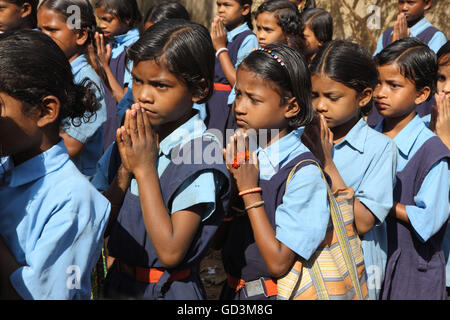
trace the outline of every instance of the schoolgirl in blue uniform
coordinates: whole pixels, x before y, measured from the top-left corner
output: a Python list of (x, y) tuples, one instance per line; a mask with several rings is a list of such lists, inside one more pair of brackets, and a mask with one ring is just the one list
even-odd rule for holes
[(305, 48), (305, 40), (303, 36), (304, 25), (299, 12), (295, 4), (287, 0), (274, 0), (264, 2), (259, 6), (255, 13), (256, 21), (256, 33), (260, 47), (264, 47), (273, 43), (283, 43), (291, 46), (303, 53)]
[(197, 111), (191, 107), (194, 102), (202, 103), (208, 99), (213, 89), (214, 53), (209, 33), (203, 26), (183, 20), (172, 19), (155, 24), (128, 50), (129, 57), (133, 62), (133, 92), (136, 103), (131, 110), (127, 110), (124, 125), (117, 132), (116, 147), (112, 150), (108, 172), (109, 179), (112, 183), (106, 193), (116, 207), (120, 210), (116, 219), (111, 219), (108, 245), (109, 255), (115, 259), (105, 281), (105, 298), (130, 297), (140, 299), (205, 299), (206, 295), (199, 275), (199, 263), (207, 252), (211, 240), (226, 212), (230, 186), (228, 173), (222, 159), (220, 141), (213, 135), (205, 132), (206, 128)]
[[(101, 79), (106, 80), (106, 74), (95, 53), (91, 55), (87, 54), (88, 46), (95, 45), (94, 35), (96, 26), (96, 21), (93, 8), (87, 0), (46, 0), (41, 3), (38, 13), (38, 25), (41, 31), (51, 37), (65, 53), (71, 65), (75, 83), (88, 85), (94, 92), (99, 101), (101, 108), (96, 112), (96, 116), (87, 123), (73, 125), (69, 120), (64, 123), (62, 136), (69, 151), (69, 155), (82, 173), (88, 177), (92, 177), (95, 173), (96, 165), (103, 153), (102, 151), (104, 131), (104, 123), (106, 122), (107, 114), (104, 91)], [(71, 6), (79, 8), (80, 15), (79, 26), (75, 22), (70, 20)], [(74, 25), (70, 26), (71, 21)]]
[(388, 46), (375, 57), (380, 77), (374, 95), (376, 107), (384, 119), (376, 128), (394, 140), (398, 148), (397, 182), (394, 191), (394, 205), (387, 220), (388, 244), (388, 259), (382, 295), (382, 299), (446, 299), (445, 280), (445, 261), (442, 248), (442, 244), (449, 214), (449, 150), (435, 134), (427, 128), (416, 112), (416, 106), (428, 99), (435, 89), (435, 81), (438, 67), (436, 56), (424, 42), (414, 38), (404, 38)]
[[(376, 55), (393, 42), (403, 37), (414, 37), (418, 38), (425, 43), (436, 53), (446, 42), (446, 35), (430, 23), (425, 16), (425, 12), (431, 8), (432, 4), (432, 0), (415, 0), (411, 1), (399, 0), (397, 5), (399, 13), (393, 27), (389, 28), (383, 32), (378, 41), (376, 50), (374, 55)], [(422, 117), (429, 115), (431, 111), (432, 107), (435, 103), (434, 96), (420, 105), (416, 108), (417, 113)], [(367, 121), (372, 128), (382, 120), (382, 116), (378, 113), (376, 108), (373, 108), (371, 113), (368, 116)]]
[[(297, 255), (308, 260), (318, 247), (325, 235), (330, 215), (327, 199), (327, 186), (321, 175), (320, 169), (310, 161), (316, 159), (300, 140), (304, 126), (311, 121), (313, 114), (310, 95), (311, 85), (306, 63), (300, 53), (286, 45), (278, 44), (256, 50), (247, 57), (238, 68), (236, 87), (236, 98), (233, 108), (233, 114), (241, 131), (232, 137), (224, 153), (228, 169), (232, 175), (238, 195), (233, 195), (230, 216), (216, 238), (223, 239), (223, 263), (228, 276), (222, 292), (221, 299), (251, 300), (264, 299), (276, 299), (277, 291), (276, 279), (286, 274), (292, 266)], [(286, 189), (286, 181), (290, 172), (298, 164), (295, 174)], [(249, 138), (253, 132), (258, 138), (258, 147), (251, 147), (254, 140)]]
[(105, 126), (104, 147), (104, 151), (115, 139), (115, 133), (119, 125), (116, 117), (117, 105), (122, 99), (132, 84), (131, 72), (132, 66), (131, 62), (126, 62), (126, 49), (136, 42), (139, 38), (139, 31), (137, 27), (142, 18), (135, 0), (96, 0), (93, 3), (99, 21), (99, 27), (102, 33), (96, 33), (95, 37), (96, 39), (97, 53), (104, 68), (107, 76), (107, 81), (105, 84), (107, 112), (107, 121)]
[(82, 85), (74, 84), (70, 66), (65, 55), (49, 37), (40, 32), (23, 30), (15, 33), (0, 41), (0, 157), (7, 157), (0, 175), (0, 237), (0, 253), (2, 264), (0, 271), (2, 299), (89, 299), (91, 292), (90, 273), (99, 257), (103, 241), (103, 236), (110, 210), (110, 203), (92, 186), (71, 161), (63, 141), (59, 135), (61, 120), (67, 118), (87, 121), (86, 115), (95, 113), (99, 106), (95, 95)]
[[(428, 119), (421, 118), (426, 122), (431, 124), (430, 129), (432, 129), (435, 134), (439, 136), (445, 145), (450, 149), (450, 40), (437, 52), (438, 65), (437, 86), (436, 105), (432, 111), (433, 117), (428, 117)], [(446, 257), (446, 282), (448, 299), (450, 299), (450, 258), (449, 260), (450, 252), (450, 228), (447, 226), (443, 244), (445, 259)]]
[[(189, 15), (185, 7), (181, 4), (177, 2), (163, 2), (156, 5), (150, 9), (147, 13), (145, 17), (145, 31), (154, 24), (164, 20), (171, 19), (179, 19), (190, 20)], [(118, 123), (122, 123), (126, 110), (130, 108), (133, 105), (134, 101), (132, 90), (128, 90), (124, 97), (119, 103), (117, 107), (117, 113)]]
[(397, 149), (392, 140), (369, 127), (363, 117), (371, 108), (373, 91), (378, 81), (376, 66), (368, 52), (360, 46), (346, 41), (331, 41), (324, 45), (310, 65), (312, 77), (312, 99), (314, 108), (319, 117), (313, 125), (306, 127), (303, 141), (317, 157), (323, 160), (324, 170), (332, 179), (333, 191), (353, 188), (355, 200), (353, 208), (356, 229), (361, 236), (370, 299), (378, 299), (383, 279), (387, 253), (387, 240), (385, 219), (393, 205), (393, 191), (396, 168)]
[(313, 8), (302, 11), (301, 17), (302, 15), (302, 20), (305, 26), (303, 33), (305, 38), (306, 44), (304, 54), (308, 62), (311, 62), (321, 46), (328, 42), (332, 40), (333, 36), (333, 19), (329, 12), (321, 8)]
[(236, 80), (236, 70), (238, 66), (242, 61), (252, 50), (258, 46), (258, 42), (256, 37), (252, 31), (252, 21), (251, 14), (252, 0), (217, 0), (217, 15), (211, 25), (211, 35), (216, 55), (214, 85), (214, 92), (207, 104), (207, 116), (205, 122), (208, 128), (218, 129), (224, 137), (221, 143), (224, 143), (226, 138), (226, 129), (235, 129), (236, 127), (231, 112), (231, 105), (234, 100), (234, 92), (232, 89)]

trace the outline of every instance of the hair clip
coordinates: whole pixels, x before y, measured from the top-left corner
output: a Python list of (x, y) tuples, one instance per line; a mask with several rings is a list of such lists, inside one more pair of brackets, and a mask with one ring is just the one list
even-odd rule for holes
[(271, 50), (267, 50), (269, 49), (258, 47), (260, 48), (255, 48), (254, 51), (261, 51), (265, 52), (269, 54), (282, 66), (286, 66), (285, 64), (279, 56), (274, 52)]

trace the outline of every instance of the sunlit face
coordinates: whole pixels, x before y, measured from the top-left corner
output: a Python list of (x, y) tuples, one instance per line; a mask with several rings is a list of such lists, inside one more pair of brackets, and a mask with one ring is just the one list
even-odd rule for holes
[(428, 96), (424, 99), (419, 97), (421, 93), (416, 90), (414, 82), (400, 74), (400, 69), (397, 64), (392, 63), (378, 67), (379, 77), (379, 82), (374, 92), (374, 99), (378, 112), (383, 116), (387, 118), (399, 118), (414, 112), (417, 105), (425, 101)]
[(233, 114), (236, 120), (237, 125), (245, 130), (250, 129), (275, 129), (286, 128), (288, 125), (288, 105), (282, 103), (282, 98), (279, 91), (275, 87), (273, 83), (244, 68), (239, 68), (237, 74), (237, 78), (235, 90), (236, 94), (236, 98), (233, 107)]
[(23, 20), (21, 7), (15, 4), (6, 1), (0, 0), (0, 31), (4, 31), (13, 30), (20, 28), (20, 26)]
[(0, 92), (0, 157), (14, 155), (22, 153), (30, 149), (37, 143), (36, 139), (38, 128), (36, 120), (33, 116), (24, 114), (22, 102), (12, 97), (5, 93)]
[(217, 0), (217, 14), (221, 19), (223, 23), (227, 29), (231, 30), (240, 25), (244, 20), (244, 18), (250, 11), (249, 5), (242, 6), (237, 0)]
[(102, 8), (104, 7), (99, 7), (95, 9), (97, 16), (99, 20), (99, 27), (103, 33), (105, 37), (110, 38), (123, 34), (128, 33), (129, 27), (127, 23), (120, 20), (116, 15), (109, 13)]
[(152, 60), (145, 60), (134, 65), (132, 70), (133, 82), (132, 90), (133, 90), (134, 101), (140, 104), (146, 111), (152, 126), (158, 127), (164, 124), (176, 122), (184, 116), (192, 112), (193, 102), (197, 102), (197, 98), (192, 96), (186, 84), (169, 71), (163, 64), (159, 64)]
[(447, 98), (450, 99), (450, 54), (446, 54), (448, 55), (444, 56), (439, 60), (447, 59), (448, 63), (444, 65), (440, 65), (438, 71), (437, 83), (437, 87), (438, 93), (442, 93), (446, 94)]
[(334, 80), (326, 75), (327, 74), (314, 74), (311, 76), (312, 88), (312, 103), (315, 110), (318, 114), (323, 115), (328, 125), (331, 129), (345, 125), (355, 119), (359, 118), (360, 108), (366, 104), (361, 103), (358, 93), (353, 89), (339, 82)]
[(412, 25), (421, 19), (424, 15), (425, 10), (429, 9), (431, 5), (431, 1), (427, 0), (398, 0), (398, 8), (399, 12), (405, 14), (408, 25)]
[(256, 33), (260, 47), (264, 47), (270, 44), (275, 43), (288, 43), (288, 37), (284, 34), (282, 29), (278, 23), (274, 13), (265, 11), (261, 13), (257, 16), (256, 23), (257, 28)]
[(63, 16), (57, 12), (53, 10), (44, 7), (38, 10), (38, 28), (45, 34), (46, 34), (53, 39), (55, 43), (59, 46), (69, 60), (70, 62), (75, 57), (80, 50), (80, 44), (82, 44), (78, 42), (78, 33), (70, 28), (66, 22)]

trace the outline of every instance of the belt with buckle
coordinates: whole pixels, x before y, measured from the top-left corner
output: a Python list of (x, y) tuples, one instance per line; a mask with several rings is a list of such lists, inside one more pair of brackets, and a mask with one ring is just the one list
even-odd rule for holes
[[(116, 259), (114, 263), (118, 272), (125, 274), (141, 282), (148, 283), (157, 283), (166, 270), (167, 269), (161, 268), (147, 268), (143, 267), (131, 266), (127, 264), (122, 260)], [(169, 279), (166, 281), (170, 282), (175, 281), (179, 281), (185, 279), (190, 276), (191, 270), (187, 269), (185, 270), (175, 270), (171, 271)]]
[(235, 289), (236, 293), (243, 288), (245, 288), (245, 292), (248, 298), (258, 295), (263, 295), (266, 297), (274, 296), (277, 295), (277, 284), (273, 279), (265, 280), (262, 277), (258, 279), (251, 281), (245, 281), (242, 279), (237, 278), (227, 273), (227, 283), (229, 287)]

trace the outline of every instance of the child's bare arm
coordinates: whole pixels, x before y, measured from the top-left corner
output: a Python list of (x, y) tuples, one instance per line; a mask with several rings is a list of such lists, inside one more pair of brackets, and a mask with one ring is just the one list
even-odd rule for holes
[[(333, 142), (333, 134), (329, 129), (325, 120), (323, 117), (318, 118), (316, 117), (312, 124), (306, 128), (302, 137), (303, 142), (318, 159), (322, 162), (324, 171), (328, 174), (332, 182), (332, 191), (335, 192), (339, 190), (343, 190), (348, 188), (334, 163), (332, 156)], [(375, 216), (365, 205), (360, 202), (358, 198), (355, 198), (353, 207), (355, 220), (355, 227), (360, 235), (367, 233), (372, 229), (376, 222)]]
[[(276, 238), (276, 234), (268, 220), (264, 205), (261, 205), (247, 210), (252, 228), (255, 241), (260, 251), (269, 272), (273, 278), (278, 278), (282, 276), (287, 272), (294, 262), (296, 254), (290, 249)], [(229, 143), (224, 151), (224, 157), (226, 161), (227, 167), (236, 183), (237, 189), (240, 192), (252, 189), (258, 186), (259, 174), (258, 160), (255, 151), (250, 158), (250, 153), (243, 163), (239, 164), (238, 166), (234, 165), (232, 159), (237, 159), (239, 141), (245, 141), (245, 150), (249, 152), (249, 137), (239, 132), (231, 138)], [(251, 193), (242, 196), (245, 208), (249, 208), (258, 203), (262, 203), (262, 197), (260, 193)]]
[(397, 202), (395, 202), (393, 207), (391, 210), (390, 214), (399, 220), (400, 220), (409, 224), (410, 222), (410, 221), (407, 214), (406, 207), (406, 206)]
[[(269, 272), (273, 278), (278, 278), (283, 276), (293, 265), (296, 255), (294, 252), (276, 238), (276, 235), (268, 219), (264, 206), (261, 206), (247, 211), (251, 224), (255, 241), (260, 251)], [(243, 196), (245, 208), (246, 207), (263, 200), (260, 194), (250, 194)]]
[(117, 102), (120, 102), (126, 93), (129, 88), (124, 88), (120, 85), (110, 69), (109, 64), (111, 58), (111, 54), (112, 50), (110, 45), (105, 45), (104, 38), (102, 34), (96, 33), (95, 37), (97, 49), (97, 54), (104, 70), (108, 79), (109, 84), (114, 98)]
[(70, 136), (70, 135), (63, 131), (62, 132), (61, 130), (60, 135), (63, 139), (69, 155), (72, 159), (77, 157), (80, 156), (84, 148), (84, 144), (76, 139)]
[(436, 106), (432, 110), (432, 114), (430, 127), (435, 134), (439, 136), (444, 144), (450, 149), (450, 98), (445, 95), (446, 94), (440, 93), (442, 94), (436, 95)]
[(170, 215), (163, 200), (156, 164), (158, 153), (158, 136), (151, 126), (146, 114), (138, 105), (134, 105), (131, 110), (127, 110), (126, 117), (126, 124), (129, 128), (122, 127), (117, 130), (122, 139), (120, 146), (121, 156), (125, 167), (134, 174), (137, 181), (143, 217), (147, 233), (153, 244), (159, 259), (165, 268), (174, 268), (182, 261), (188, 250), (199, 226), (205, 209), (204, 205), (200, 204), (174, 213)]
[[(214, 48), (216, 51), (222, 48), (226, 48), (226, 44), (227, 40), (225, 28), (220, 18), (216, 17), (211, 25), (211, 36), (213, 43)], [(227, 51), (223, 51), (217, 56), (221, 64), (224, 74), (231, 86), (234, 86), (236, 79), (236, 70), (231, 60)]]
[(159, 180), (156, 169), (150, 169), (146, 172), (141, 170), (136, 176), (138, 184), (140, 199), (146, 231), (150, 238), (158, 256), (162, 264), (167, 268), (174, 268), (183, 260), (192, 242), (201, 221), (204, 205), (197, 205), (185, 210), (178, 211), (170, 215), (164, 203), (159, 185)]

